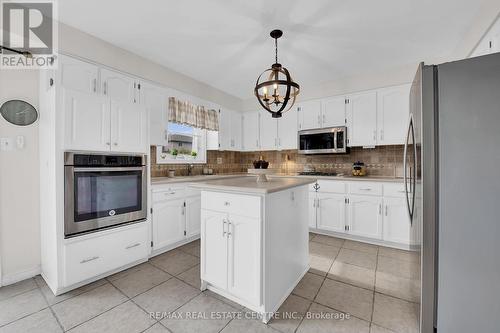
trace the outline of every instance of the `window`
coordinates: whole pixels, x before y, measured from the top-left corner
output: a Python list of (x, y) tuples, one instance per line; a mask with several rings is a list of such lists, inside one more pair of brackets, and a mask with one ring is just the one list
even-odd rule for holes
[(170, 122), (168, 124), (168, 141), (167, 146), (157, 146), (157, 156), (156, 160), (158, 164), (181, 164), (202, 163), (206, 163), (206, 130), (187, 125)]

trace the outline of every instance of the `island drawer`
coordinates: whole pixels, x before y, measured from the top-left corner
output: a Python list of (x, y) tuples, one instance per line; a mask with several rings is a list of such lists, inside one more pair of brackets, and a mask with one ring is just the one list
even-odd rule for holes
[(171, 200), (175, 199), (184, 198), (184, 197), (186, 193), (186, 188), (177, 186), (177, 187), (173, 186), (171, 187), (162, 187), (161, 189), (153, 190), (152, 195), (152, 200), (153, 202), (157, 202), (167, 200)]
[(244, 216), (258, 218), (260, 218), (261, 206), (261, 202), (260, 197), (247, 195), (223, 193), (217, 192), (208, 192), (202, 191), (201, 198), (201, 208), (203, 209), (222, 212)]
[(351, 182), (349, 185), (349, 193), (352, 194), (367, 195), (382, 196), (383, 190), (382, 191), (383, 186), (382, 183), (369, 182), (361, 181), (354, 181), (356, 182)]

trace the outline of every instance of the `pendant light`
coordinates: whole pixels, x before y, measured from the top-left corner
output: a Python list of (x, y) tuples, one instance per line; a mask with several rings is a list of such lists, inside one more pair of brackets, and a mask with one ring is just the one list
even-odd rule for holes
[(261, 106), (271, 114), (273, 118), (280, 118), (283, 113), (291, 109), (295, 102), (296, 97), (299, 93), (300, 89), (299, 85), (291, 78), (289, 71), (278, 62), (278, 52), (277, 41), (284, 33), (280, 30), (274, 30), (269, 34), (275, 41), (275, 62), (270, 68), (266, 70), (258, 77), (254, 91), (255, 94)]

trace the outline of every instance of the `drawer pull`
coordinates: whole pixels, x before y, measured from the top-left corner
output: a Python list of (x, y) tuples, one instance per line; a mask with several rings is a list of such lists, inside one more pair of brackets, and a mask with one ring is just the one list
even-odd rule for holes
[(126, 249), (130, 249), (141, 245), (141, 243), (135, 243), (135, 244), (127, 246)]
[(94, 257), (86, 259), (85, 259), (79, 262), (82, 264), (93, 261), (99, 259), (99, 256), (94, 256)]
[(373, 189), (369, 188), (359, 188), (359, 190), (366, 191), (370, 191)]
[(171, 192), (166, 193), (165, 191), (164, 195), (172, 195), (176, 193), (175, 191), (173, 191)]
[(228, 201), (224, 202), (224, 206), (230, 206), (230, 202), (226, 202)]

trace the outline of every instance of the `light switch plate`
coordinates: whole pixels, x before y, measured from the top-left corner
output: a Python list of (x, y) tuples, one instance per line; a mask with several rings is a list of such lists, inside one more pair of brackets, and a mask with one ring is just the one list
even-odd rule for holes
[(3, 137), (5, 138), (0, 138), (0, 151), (11, 151), (14, 149), (13, 140), (12, 138), (8, 137)]

